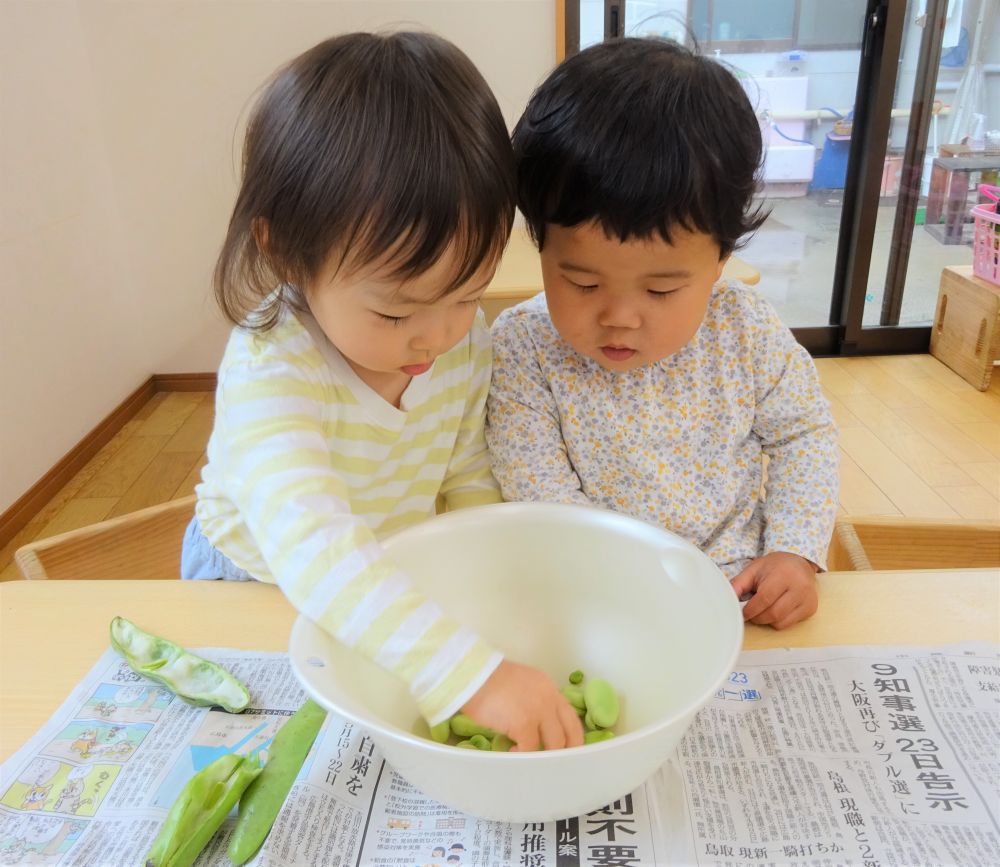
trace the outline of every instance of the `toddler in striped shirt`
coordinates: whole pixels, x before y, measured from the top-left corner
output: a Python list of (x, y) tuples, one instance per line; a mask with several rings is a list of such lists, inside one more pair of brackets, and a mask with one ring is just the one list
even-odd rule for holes
[(550, 679), (538, 670), (512, 662), (422, 596), (379, 546), (380, 537), (433, 516), (438, 497), (454, 509), (501, 501), (485, 447), (483, 425), (491, 368), (491, 342), (477, 306), (506, 244), (514, 214), (514, 158), (501, 112), (483, 77), (455, 46), (430, 34), (400, 32), (390, 35), (350, 34), (323, 41), (280, 70), (263, 93), (249, 121), (244, 148), (242, 183), (215, 273), (216, 296), (234, 328), (219, 369), (215, 420), (194, 518), (183, 541), (182, 578), (254, 579), (278, 584), (294, 606), (337, 638), (407, 681), (426, 720), (433, 725), (461, 710), (479, 722), (508, 735), (522, 751), (582, 744), (581, 722)]

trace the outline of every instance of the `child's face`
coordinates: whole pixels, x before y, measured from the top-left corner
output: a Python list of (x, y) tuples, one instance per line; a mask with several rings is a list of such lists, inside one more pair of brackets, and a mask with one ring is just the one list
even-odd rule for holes
[(598, 362), (606, 370), (623, 372), (660, 361), (681, 349), (691, 340), (703, 320), (713, 284), (719, 279), (725, 260), (720, 260), (720, 246), (709, 234), (673, 229), (671, 244), (656, 235), (653, 239), (622, 242), (606, 235), (599, 224), (587, 223), (570, 228), (547, 224), (541, 260), (546, 298), (552, 322), (563, 339), (581, 354)]
[(442, 287), (452, 280), (456, 269), (455, 255), (449, 251), (427, 271), (404, 282), (391, 275), (391, 266), (383, 261), (356, 268), (348, 261), (338, 268), (339, 262), (333, 257), (306, 287), (306, 299), (311, 312), (324, 333), (362, 380), (394, 405), (412, 377), (427, 371), (438, 356), (448, 351), (466, 336), (474, 320), (478, 303), (495, 269), (495, 264), (484, 265), (472, 279), (444, 297), (439, 298)]

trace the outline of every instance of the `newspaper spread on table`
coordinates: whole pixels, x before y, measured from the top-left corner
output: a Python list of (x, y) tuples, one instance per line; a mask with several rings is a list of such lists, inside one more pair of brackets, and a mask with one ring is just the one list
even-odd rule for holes
[[(557, 822), (505, 824), (476, 819), (428, 799), (385, 764), (371, 735), (331, 713), (254, 865), (305, 865), (607, 867), (664, 864), (823, 867), (827, 865), (998, 865), (1000, 859), (1000, 644), (970, 643), (937, 647), (842, 647), (744, 652), (730, 678), (698, 716), (672, 758), (639, 789), (592, 813)], [(212, 650), (198, 651), (226, 666), (249, 685), (253, 706), (240, 715), (189, 706), (161, 687), (136, 675), (109, 650), (53, 717), (0, 771), (0, 864), (139, 865), (172, 801), (188, 777), (224, 753), (265, 751), (279, 726), (306, 699), (282, 654)], [(232, 816), (200, 857), (198, 865), (224, 865)]]

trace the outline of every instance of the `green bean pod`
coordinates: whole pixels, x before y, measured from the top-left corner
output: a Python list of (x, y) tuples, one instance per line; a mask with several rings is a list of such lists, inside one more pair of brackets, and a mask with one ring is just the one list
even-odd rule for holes
[(266, 839), (326, 717), (326, 711), (311, 700), (307, 700), (292, 717), (284, 723), (275, 736), (268, 750), (268, 759), (260, 776), (247, 790), (240, 801), (238, 819), (228, 849), (228, 855), (234, 865), (241, 865), (252, 858)]
[(233, 754), (225, 754), (204, 768), (188, 780), (169, 812), (146, 857), (145, 867), (190, 867), (215, 833), (246, 789), (262, 771), (256, 760)]
[(230, 713), (239, 713), (249, 705), (250, 696), (246, 686), (221, 666), (194, 654), (168, 640), (143, 631), (130, 621), (121, 617), (114, 617), (110, 625), (110, 642), (112, 647), (123, 656), (132, 670), (163, 685), (189, 703), (205, 706), (220, 706)]

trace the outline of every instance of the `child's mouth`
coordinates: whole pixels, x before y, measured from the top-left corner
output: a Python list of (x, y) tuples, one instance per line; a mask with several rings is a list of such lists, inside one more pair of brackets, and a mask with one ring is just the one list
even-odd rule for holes
[(610, 360), (619, 362), (627, 360), (631, 358), (636, 354), (636, 350), (626, 347), (618, 347), (609, 345), (600, 347), (603, 354)]
[(408, 365), (401, 367), (400, 370), (405, 374), (411, 376), (417, 376), (430, 370), (433, 364), (432, 362), (427, 362), (427, 363)]

